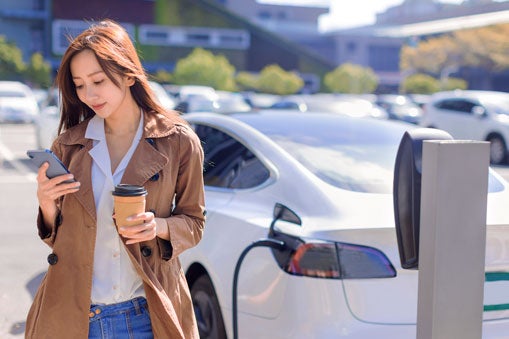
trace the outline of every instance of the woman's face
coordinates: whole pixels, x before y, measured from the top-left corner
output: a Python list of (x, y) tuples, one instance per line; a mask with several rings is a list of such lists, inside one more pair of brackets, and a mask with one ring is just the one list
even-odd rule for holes
[(70, 63), (70, 68), (77, 95), (80, 100), (89, 107), (99, 116), (105, 119), (112, 117), (121, 116), (124, 111), (130, 109), (133, 102), (130, 91), (130, 87), (134, 82), (131, 78), (114, 75), (120, 86), (118, 88), (113, 81), (108, 77), (99, 64), (95, 55), (91, 50), (83, 50), (74, 56)]

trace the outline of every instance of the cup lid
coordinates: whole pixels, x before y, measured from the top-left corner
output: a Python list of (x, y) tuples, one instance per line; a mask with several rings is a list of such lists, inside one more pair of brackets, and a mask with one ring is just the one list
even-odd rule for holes
[(118, 196), (137, 196), (146, 195), (147, 193), (146, 189), (142, 186), (137, 185), (125, 184), (120, 184), (115, 186), (115, 190), (112, 193), (113, 195)]

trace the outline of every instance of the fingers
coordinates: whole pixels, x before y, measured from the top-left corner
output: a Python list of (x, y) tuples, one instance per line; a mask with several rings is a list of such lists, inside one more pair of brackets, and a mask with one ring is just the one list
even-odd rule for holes
[(133, 226), (124, 226), (119, 228), (119, 233), (127, 239), (126, 244), (131, 244), (139, 242), (153, 240), (156, 236), (156, 223), (154, 219), (154, 214), (151, 212), (142, 213), (128, 217), (127, 220), (133, 222), (138, 221), (141, 223)]
[(40, 205), (42, 205), (46, 202), (53, 201), (66, 194), (78, 192), (80, 185), (80, 182), (65, 183), (63, 182), (74, 178), (72, 174), (62, 175), (51, 179), (47, 178), (46, 173), (48, 167), (48, 163), (44, 163), (39, 169), (36, 179), (38, 184), (37, 192), (37, 196), (39, 200)]

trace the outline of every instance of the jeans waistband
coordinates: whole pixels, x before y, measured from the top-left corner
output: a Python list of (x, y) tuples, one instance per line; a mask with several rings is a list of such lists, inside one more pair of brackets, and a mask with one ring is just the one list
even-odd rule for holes
[(147, 303), (146, 299), (143, 297), (136, 297), (136, 298), (118, 303), (112, 304), (104, 304), (106, 305), (98, 304), (99, 305), (93, 304), (91, 305), (89, 314), (89, 318), (104, 317), (110, 315), (121, 313), (125, 313), (133, 310), (137, 314), (141, 314), (141, 307), (146, 307)]

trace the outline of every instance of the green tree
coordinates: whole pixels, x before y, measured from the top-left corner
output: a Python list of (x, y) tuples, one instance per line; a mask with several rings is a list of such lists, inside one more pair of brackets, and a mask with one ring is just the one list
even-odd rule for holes
[(408, 76), (402, 83), (401, 86), (401, 93), (422, 94), (431, 94), (440, 90), (440, 82), (435, 78), (426, 74), (419, 73)]
[(31, 57), (30, 62), (27, 67), (25, 71), (25, 76), (28, 81), (35, 87), (48, 88), (51, 86), (52, 77), (51, 76), (51, 65), (43, 59), (42, 54), (38, 53), (34, 53)]
[(156, 73), (151, 75), (151, 78), (155, 81), (159, 83), (169, 83), (172, 81), (172, 77), (171, 73), (170, 73), (165, 70), (161, 69), (156, 71)]
[(0, 36), (0, 78), (6, 80), (15, 80), (20, 78), (26, 66), (25, 65), (22, 58), (22, 52), (18, 47), (13, 44), (8, 42), (4, 36)]
[(509, 33), (509, 24), (502, 24), (475, 29), (461, 30), (448, 34), (422, 41), (416, 47), (404, 46), (401, 51), (400, 64), (401, 71), (410, 70), (434, 75), (438, 78), (441, 77), (444, 70), (451, 69), (457, 69), (463, 67), (477, 67), (485, 70), (489, 73), (504, 70), (509, 68), (509, 40), (506, 38)]
[(448, 90), (463, 89), (463, 90), (468, 88), (468, 84), (465, 80), (458, 78), (447, 78), (442, 82), (441, 86), (441, 90)]
[(258, 76), (248, 72), (243, 71), (239, 71), (241, 72), (238, 72), (235, 78), (236, 83), (238, 88), (242, 90), (258, 90)]
[(235, 69), (225, 57), (221, 55), (215, 55), (209, 51), (199, 48), (195, 48), (188, 56), (178, 61), (173, 74), (173, 79), (175, 84), (182, 85), (190, 84), (210, 86), (218, 90), (236, 90), (236, 85), (234, 79)]
[(379, 82), (378, 78), (372, 70), (371, 68), (349, 63), (345, 63), (337, 67), (333, 70), (325, 74), (324, 79), (324, 84), (327, 89), (335, 93), (344, 93), (357, 94), (372, 93), (377, 87)]
[(257, 88), (262, 92), (281, 95), (287, 95), (296, 93), (304, 86), (304, 82), (296, 73), (292, 72), (286, 71), (276, 64), (272, 64), (264, 67), (261, 71), (257, 81)]

